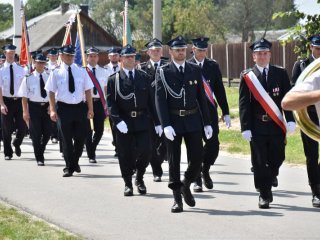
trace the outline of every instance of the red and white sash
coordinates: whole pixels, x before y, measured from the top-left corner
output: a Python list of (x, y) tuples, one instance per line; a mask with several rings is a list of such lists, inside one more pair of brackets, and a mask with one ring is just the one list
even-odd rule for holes
[(215, 107), (216, 107), (215, 96), (212, 90), (211, 89), (210, 85), (209, 85), (203, 75), (202, 74), (202, 79), (205, 92), (207, 98), (211, 104)]
[(266, 112), (275, 123), (283, 130), (284, 134), (286, 134), (286, 124), (283, 117), (282, 113), (278, 107), (272, 99), (265, 90), (256, 76), (252, 71), (249, 72), (243, 75), (245, 81), (249, 89), (252, 93), (255, 98), (261, 105)]

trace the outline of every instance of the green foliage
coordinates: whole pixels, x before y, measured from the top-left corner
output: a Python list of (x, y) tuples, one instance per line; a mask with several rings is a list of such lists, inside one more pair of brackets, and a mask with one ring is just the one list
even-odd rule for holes
[[(294, 11), (280, 12), (273, 14), (273, 19), (287, 19), (293, 16), (300, 20), (300, 23), (290, 29), (290, 34), (289, 38), (284, 42), (290, 42), (296, 39), (297, 43), (294, 50), (297, 55), (302, 58), (307, 57), (310, 53), (309, 42), (307, 38), (315, 34), (320, 33), (320, 14), (310, 15), (301, 12), (297, 10)], [(318, 0), (319, 5), (320, 1)]]
[(8, 28), (12, 26), (13, 22), (13, 8), (11, 4), (0, 4), (0, 31), (6, 30)]
[(40, 15), (56, 8), (60, 6), (61, 0), (48, 0), (44, 1), (40, 0), (28, 0), (25, 6), (25, 12), (27, 19), (30, 19), (36, 17)]

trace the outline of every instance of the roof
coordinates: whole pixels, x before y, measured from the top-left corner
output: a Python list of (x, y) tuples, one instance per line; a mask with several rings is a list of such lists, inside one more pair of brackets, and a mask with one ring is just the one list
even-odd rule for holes
[[(74, 5), (70, 5), (69, 10), (64, 13), (63, 14), (61, 10), (61, 6), (55, 9), (27, 21), (28, 30), (29, 38), (31, 39), (29, 47), (30, 51), (34, 51), (44, 47), (48, 41), (54, 37), (58, 32), (65, 28), (65, 25), (69, 20), (71, 16), (77, 13), (78, 7)], [(14, 26), (4, 31), (0, 32), (0, 39), (12, 39), (14, 34)], [(110, 35), (101, 27), (97, 24), (87, 15), (80, 12), (81, 17), (87, 17), (91, 23), (95, 25), (98, 29), (105, 32), (105, 34), (109, 35), (109, 38), (112, 38), (113, 42), (117, 42), (117, 40), (113, 39), (111, 35)]]

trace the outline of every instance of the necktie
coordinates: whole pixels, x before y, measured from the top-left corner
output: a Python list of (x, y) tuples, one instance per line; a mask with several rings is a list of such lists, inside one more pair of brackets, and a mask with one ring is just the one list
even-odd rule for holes
[(129, 71), (129, 78), (133, 83), (134, 78), (133, 77), (133, 72), (131, 71)]
[(158, 63), (154, 63), (154, 68), (156, 72), (158, 65)]
[(199, 62), (199, 67), (202, 68), (202, 64), (200, 63)]
[(14, 95), (14, 79), (13, 70), (13, 66), (11, 63), (10, 68), (10, 94), (13, 95)]
[(113, 66), (113, 71), (116, 72), (117, 66)]
[(262, 76), (264, 83), (265, 87), (267, 87), (267, 81), (266, 68), (264, 68), (263, 71)]
[(46, 98), (47, 94), (45, 88), (45, 84), (41, 73), (40, 75), (40, 88), (41, 96), (42, 98)]
[[(96, 75), (96, 71), (95, 73), (96, 68), (92, 68), (93, 74), (95, 77)], [(97, 90), (95, 86), (93, 89), (93, 93), (96, 94), (97, 94)]]
[(68, 67), (69, 83), (68, 81), (69, 85), (69, 92), (74, 93), (75, 89), (74, 80), (73, 74), (72, 76), (71, 66)]
[(179, 71), (182, 76), (184, 74), (183, 70), (183, 66), (179, 66)]

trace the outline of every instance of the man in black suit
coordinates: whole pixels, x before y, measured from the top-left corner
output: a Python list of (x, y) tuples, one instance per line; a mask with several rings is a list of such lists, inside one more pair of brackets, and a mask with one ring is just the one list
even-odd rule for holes
[[(150, 162), (152, 169), (154, 178), (154, 182), (161, 182), (161, 179), (163, 172), (161, 165), (165, 158), (165, 153), (166, 151), (162, 127), (158, 126), (154, 130), (153, 125), (150, 131), (152, 142), (152, 153), (151, 157)], [(151, 84), (153, 92), (155, 93), (155, 75), (157, 68), (167, 63), (167, 61), (161, 59), (162, 55), (162, 42), (156, 38), (154, 38), (145, 45), (148, 49), (147, 52), (150, 58), (149, 61), (145, 62), (141, 64), (141, 69), (145, 71), (149, 75), (151, 79)]]
[[(151, 152), (150, 136), (149, 133), (150, 115), (156, 119), (156, 114), (154, 104), (153, 96), (150, 83), (150, 77), (142, 70), (135, 69), (135, 60), (136, 50), (129, 44), (121, 50), (121, 58), (122, 66), (120, 70), (109, 77), (107, 85), (107, 102), (108, 110), (116, 131), (116, 146), (118, 150), (118, 156), (122, 178), (124, 179), (125, 185), (124, 196), (133, 196), (132, 176), (136, 170), (136, 176), (135, 183), (140, 194), (146, 194), (147, 190), (143, 180), (144, 174), (150, 158)], [(160, 123), (155, 123), (156, 127)], [(134, 149), (135, 153), (131, 150)]]
[[(312, 206), (320, 208), (320, 174), (319, 153), (319, 143), (309, 137), (301, 131), (301, 136), (303, 144), (304, 152), (306, 157), (306, 161), (308, 177), (313, 197), (312, 200)], [(310, 42), (310, 47), (311, 53), (309, 57), (295, 62), (292, 72), (291, 84), (294, 86), (298, 78), (303, 70), (311, 63), (316, 59), (320, 57), (320, 34), (312, 36), (308, 38)], [(319, 125), (319, 119), (314, 105), (312, 105), (307, 107), (308, 114), (310, 118), (315, 124)]]
[(271, 191), (273, 179), (277, 177), (279, 173), (279, 169), (285, 158), (286, 131), (293, 132), (295, 129), (295, 124), (292, 112), (284, 111), (287, 123), (284, 121), (281, 106), (281, 101), (284, 96), (290, 89), (290, 82), (286, 70), (281, 67), (270, 64), (271, 53), (270, 50), (272, 43), (263, 38), (253, 43), (250, 47), (253, 52), (253, 59), (256, 64), (252, 69), (248, 69), (242, 72), (241, 76), (239, 94), (239, 104), (241, 128), (243, 138), (250, 142), (252, 164), (254, 169), (254, 182), (256, 189), (260, 192), (259, 201), (259, 208), (269, 208), (269, 203), (273, 201), (272, 191)]
[[(227, 127), (231, 127), (231, 121), (229, 113), (229, 108), (226, 96), (226, 94), (222, 79), (222, 75), (218, 63), (214, 60), (208, 59), (207, 54), (208, 42), (209, 38), (203, 37), (199, 37), (201, 38), (192, 39), (193, 45), (192, 49), (193, 51), (193, 57), (189, 61), (199, 66), (207, 88), (206, 93), (210, 117), (210, 122), (213, 129), (213, 137), (209, 139), (204, 138), (205, 143), (204, 148), (203, 160), (202, 167), (202, 175), (205, 187), (209, 189), (213, 189), (213, 183), (209, 172), (210, 168), (215, 162), (218, 156), (219, 152), (219, 141), (218, 136), (219, 132), (217, 106), (218, 103), (222, 111), (223, 119)], [(202, 184), (201, 175), (199, 175), (193, 188), (194, 192), (202, 192)]]
[[(210, 124), (209, 116), (205, 94), (201, 78), (201, 69), (193, 63), (186, 62), (186, 43), (183, 37), (180, 36), (171, 40), (167, 43), (171, 49), (169, 50), (172, 60), (169, 64), (160, 67), (156, 74), (156, 106), (159, 118), (166, 137), (167, 154), (169, 166), (169, 182), (168, 187), (173, 190), (174, 200), (174, 204), (171, 209), (171, 212), (182, 212), (183, 208), (181, 194), (182, 194), (186, 203), (190, 206), (195, 206), (195, 201), (190, 190), (190, 185), (198, 176), (200, 172), (202, 159), (198, 157), (203, 155), (202, 136), (203, 122), (205, 134), (208, 139), (212, 137), (212, 128)], [(188, 166), (184, 176), (184, 180), (180, 181), (181, 142), (183, 137), (187, 148)]]

